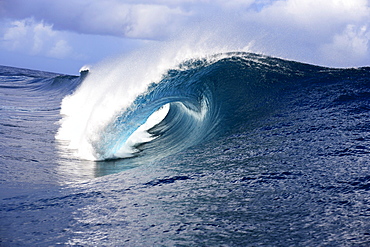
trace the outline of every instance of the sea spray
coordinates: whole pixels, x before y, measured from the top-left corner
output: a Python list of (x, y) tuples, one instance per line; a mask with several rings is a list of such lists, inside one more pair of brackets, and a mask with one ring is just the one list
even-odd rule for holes
[(78, 156), (85, 159), (96, 160), (91, 144), (99, 139), (102, 129), (114, 118), (116, 114), (129, 106), (139, 94), (143, 93), (146, 89), (148, 84), (156, 80), (163, 72), (156, 65), (159, 63), (155, 63), (149, 59), (140, 59), (136, 56), (132, 56), (116, 64), (103, 64), (95, 68), (90, 69), (88, 75), (82, 85), (73, 94), (66, 97), (62, 102), (61, 113), (63, 116), (61, 123), (61, 127), (56, 138), (70, 141), (69, 147), (78, 151)]
[[(159, 82), (169, 69), (177, 69), (182, 62), (191, 59), (196, 59), (202, 57), (215, 61), (223, 57), (222, 55), (216, 56), (211, 56), (216, 51), (227, 49), (214, 46), (210, 46), (206, 49), (205, 44), (208, 42), (195, 42), (199, 45), (192, 45), (192, 43), (180, 46), (175, 42), (160, 45), (156, 44), (134, 52), (122, 58), (111, 59), (97, 65), (89, 67), (89, 72), (82, 84), (73, 94), (69, 95), (63, 99), (60, 112), (63, 118), (60, 122), (61, 126), (56, 136), (57, 139), (68, 141), (68, 148), (75, 150), (75, 154), (82, 159), (93, 160), (98, 160), (102, 159), (101, 154), (97, 153), (96, 147), (104, 134), (105, 128), (117, 118), (119, 114), (132, 105), (136, 98), (147, 91), (149, 84)], [(140, 126), (140, 124), (133, 129), (133, 131)]]

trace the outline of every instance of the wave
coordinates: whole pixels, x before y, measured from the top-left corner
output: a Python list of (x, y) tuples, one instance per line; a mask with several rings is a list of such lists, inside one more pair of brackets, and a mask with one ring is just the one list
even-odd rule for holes
[[(63, 100), (61, 113), (63, 117), (57, 138), (69, 141), (69, 148), (74, 149), (80, 158), (92, 160), (106, 160), (124, 158), (138, 158), (150, 160), (167, 156), (211, 139), (230, 133), (236, 133), (248, 127), (255, 119), (265, 115), (284, 104), (284, 99), (291, 96), (293, 92), (322, 81), (331, 82), (341, 80), (343, 73), (348, 73), (348, 69), (332, 69), (243, 52), (231, 52), (187, 60), (175, 66), (159, 70), (148, 67), (133, 71), (129, 64), (119, 68), (106, 68), (97, 73), (89, 72), (82, 84), (74, 93)], [(155, 71), (160, 79), (152, 80), (153, 76), (145, 71)], [(352, 70), (361, 73), (367, 68)], [(154, 68), (160, 67), (156, 63)]]
[(1, 88), (15, 88), (13, 89), (21, 88), (27, 91), (38, 92), (53, 91), (55, 92), (54, 97), (56, 94), (64, 96), (74, 91), (80, 84), (84, 78), (85, 74), (81, 72), (80, 76), (62, 75), (50, 72), (39, 71), (26, 69), (16, 68), (5, 66), (1, 66), (0, 77), (4, 76), (7, 81), (11, 81), (11, 84), (4, 84), (0, 85)]

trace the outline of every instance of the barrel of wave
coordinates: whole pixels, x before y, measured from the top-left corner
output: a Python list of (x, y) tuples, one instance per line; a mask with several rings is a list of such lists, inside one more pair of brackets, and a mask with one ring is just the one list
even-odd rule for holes
[[(176, 68), (183, 61), (191, 57), (198, 57), (203, 55), (199, 52), (194, 54), (186, 50), (173, 47), (172, 51), (167, 48), (165, 52), (160, 53), (155, 49), (143, 50), (133, 53), (128, 57), (111, 60), (95, 66), (88, 66), (81, 68), (80, 72), (85, 78), (83, 82), (74, 93), (65, 97), (62, 102), (61, 111), (62, 118), (60, 122), (60, 128), (55, 138), (65, 141), (64, 143), (68, 143), (67, 148), (74, 151), (75, 155), (80, 158), (90, 160), (98, 160), (101, 158), (96, 156), (93, 143), (98, 143), (102, 133), (107, 125), (114, 121), (114, 117), (129, 107), (139, 95), (145, 93), (149, 84), (160, 81), (163, 75), (170, 69)], [(114, 156), (121, 157), (129, 155), (134, 149), (125, 144), (117, 152)], [(143, 140), (148, 138), (146, 133), (140, 130), (147, 127), (142, 127), (131, 139), (126, 142), (138, 142), (134, 139), (139, 137), (139, 132), (143, 136)], [(163, 106), (159, 112), (153, 115), (163, 116), (169, 106)]]

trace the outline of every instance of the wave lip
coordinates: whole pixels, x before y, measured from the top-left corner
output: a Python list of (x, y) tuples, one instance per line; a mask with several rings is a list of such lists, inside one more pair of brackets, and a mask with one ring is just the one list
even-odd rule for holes
[(197, 59), (187, 61), (161, 75), (162, 78), (155, 83), (140, 74), (134, 75), (127, 79), (122, 77), (122, 73), (97, 73), (89, 71), (83, 83), (73, 94), (68, 96), (63, 100), (61, 113), (63, 117), (59, 131), (56, 138), (62, 140), (68, 140), (70, 149), (76, 150), (76, 154), (81, 158), (91, 160), (105, 160), (147, 155), (161, 156), (179, 150), (197, 143), (210, 133), (217, 122), (212, 93), (213, 89), (200, 78), (205, 74), (208, 67), (217, 60)]
[[(214, 115), (214, 105), (212, 101), (212, 91), (208, 89), (208, 85), (203, 83), (201, 79), (197, 79), (197, 72), (193, 72), (189, 74), (189, 70), (183, 71), (171, 71), (158, 83), (154, 83), (149, 86), (145, 93), (138, 96), (130, 106), (117, 114), (112, 122), (106, 126), (100, 139), (93, 143), (94, 152), (94, 156), (99, 160), (133, 157), (141, 156), (156, 157), (162, 157), (198, 143), (208, 136), (213, 127), (217, 122)], [(201, 71), (201, 67), (194, 68)]]
[(89, 71), (82, 85), (74, 93), (63, 100), (61, 113), (65, 114), (57, 138), (70, 141), (70, 148), (78, 150), (78, 154), (81, 158), (100, 161), (114, 159), (140, 157), (141, 160), (151, 160), (169, 155), (213, 138), (248, 127), (248, 122), (271, 112), (284, 102), (284, 95), (288, 97), (290, 91), (307, 85), (314, 79), (320, 82), (320, 77), (334, 75), (336, 70), (243, 52), (218, 54), (198, 59), (190, 59), (162, 73), (160, 79), (154, 82), (142, 72), (147, 66), (127, 79), (128, 72), (111, 74), (109, 69), (99, 74)]

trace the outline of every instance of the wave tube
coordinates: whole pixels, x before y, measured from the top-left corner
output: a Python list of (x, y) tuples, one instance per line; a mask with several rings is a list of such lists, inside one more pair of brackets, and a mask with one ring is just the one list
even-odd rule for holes
[(289, 94), (289, 90), (305, 85), (324, 68), (248, 53), (236, 52), (212, 55), (196, 59), (189, 59), (177, 65), (164, 66), (161, 62), (148, 61), (147, 65), (136, 70), (132, 62), (113, 68), (108, 67), (96, 73), (92, 71), (75, 93), (63, 99), (61, 114), (64, 114), (57, 138), (69, 141), (71, 149), (76, 149), (79, 157), (92, 160), (104, 160), (139, 157), (145, 160), (151, 160), (169, 155), (219, 136), (245, 128), (248, 122), (272, 111), (279, 105), (284, 104), (283, 96)]
[[(182, 83), (191, 71), (207, 65), (206, 59), (196, 63), (190, 62), (178, 65), (178, 59), (165, 55), (159, 56), (149, 55), (155, 51), (144, 53), (147, 57), (143, 58), (143, 53), (133, 55), (124, 61), (120, 61), (113, 67), (111, 62), (96, 69), (90, 69), (83, 82), (74, 92), (63, 99), (61, 109), (62, 120), (60, 122), (61, 126), (56, 136), (57, 139), (67, 141), (69, 149), (75, 150), (75, 154), (82, 159), (93, 160), (105, 160), (137, 156), (142, 150), (137, 148), (142, 144), (164, 135), (163, 131), (156, 130), (148, 123), (155, 119), (154, 115), (161, 115), (156, 121), (168, 120), (167, 113), (173, 117), (173, 111), (177, 109), (188, 116), (187, 120), (199, 121), (200, 116), (204, 116), (210, 100), (203, 89), (197, 87), (200, 83)], [(186, 50), (186, 56), (177, 56), (182, 57), (190, 56)], [(185, 74), (179, 76), (180, 72)]]

